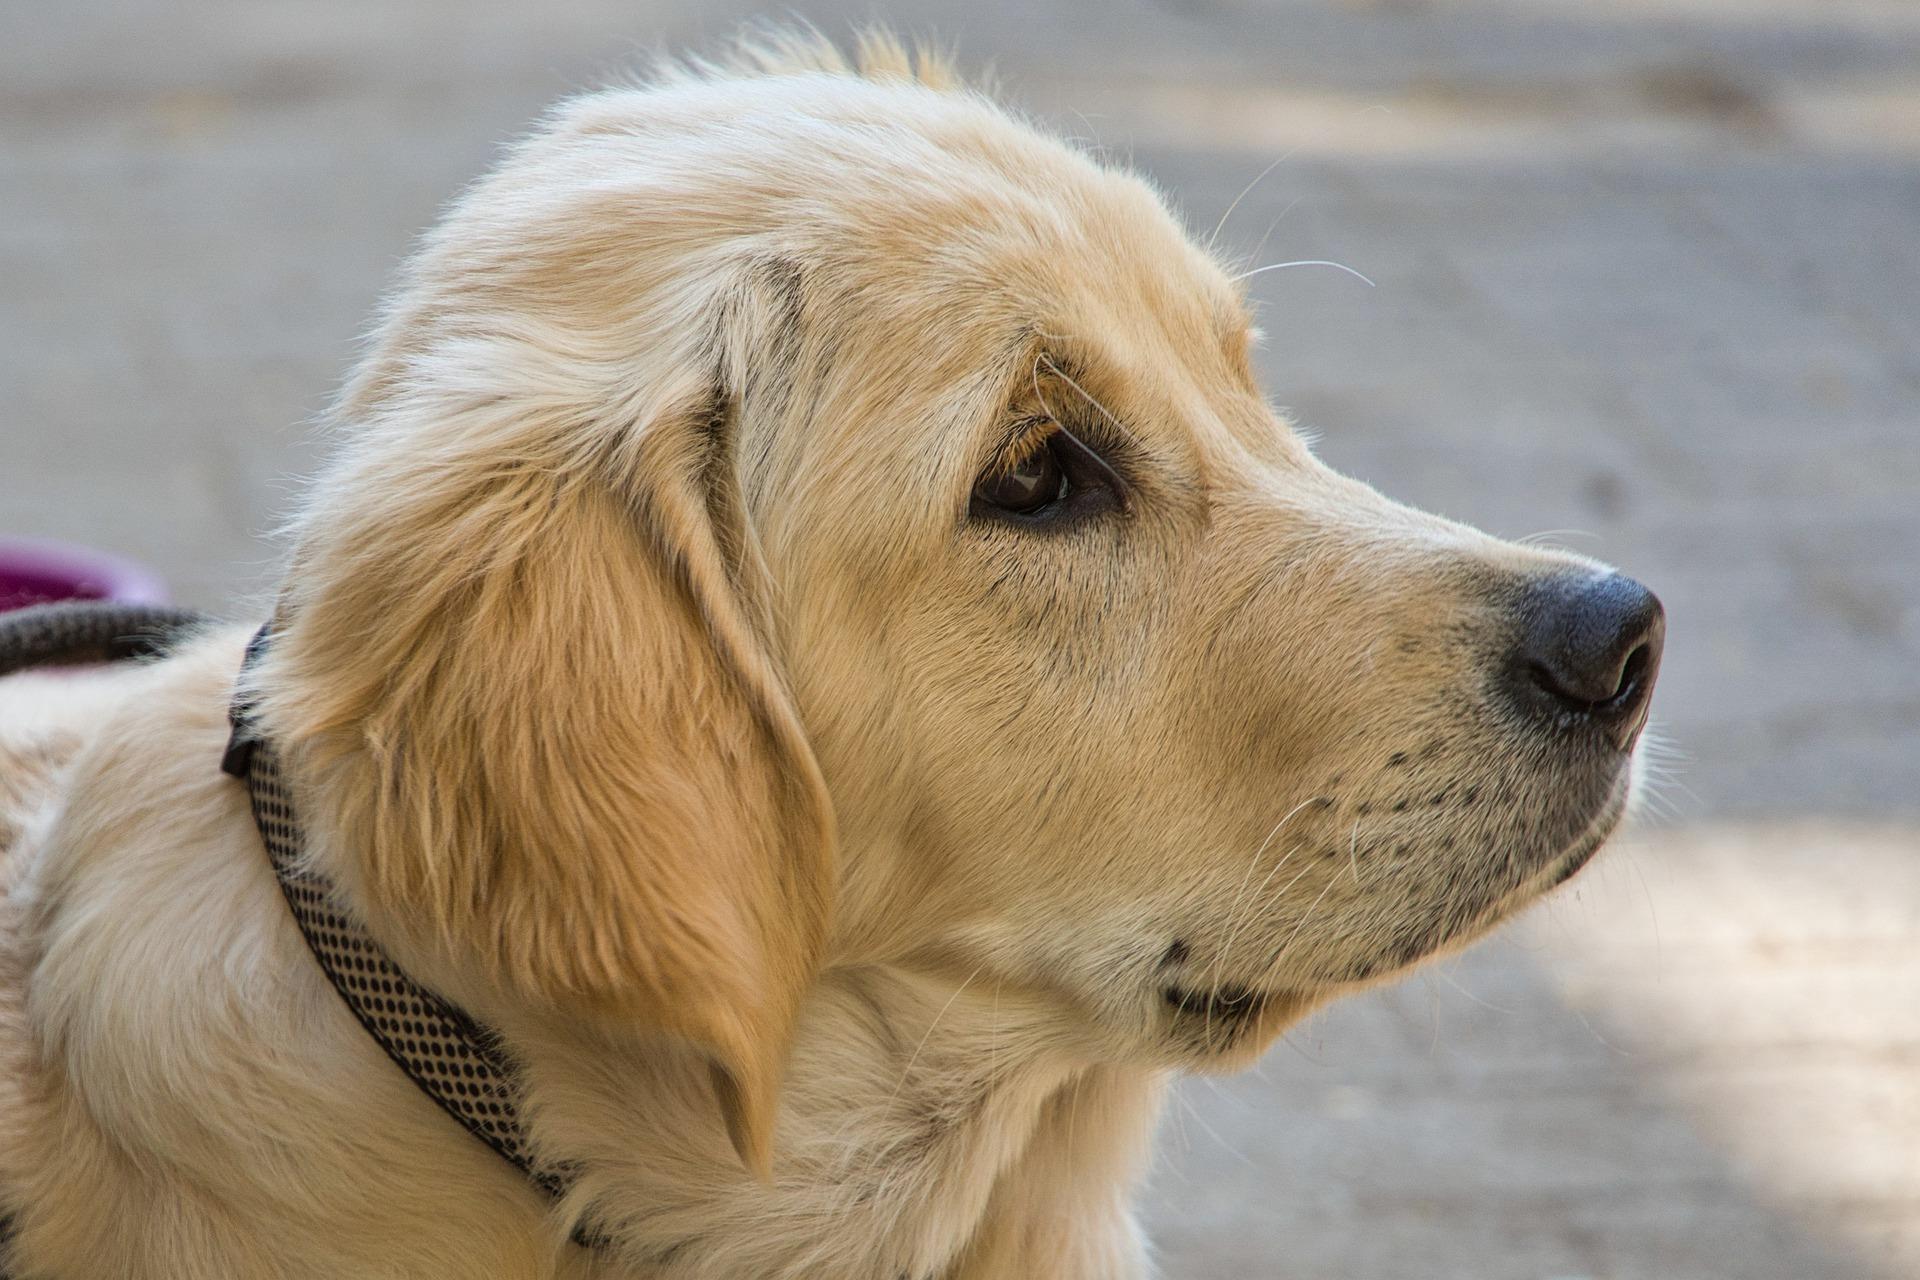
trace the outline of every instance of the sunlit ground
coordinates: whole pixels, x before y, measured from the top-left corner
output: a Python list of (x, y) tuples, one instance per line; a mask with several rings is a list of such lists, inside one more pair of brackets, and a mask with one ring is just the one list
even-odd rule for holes
[[(1338, 1006), (1289, 1036), (1249, 1081), (1186, 1085), (1158, 1180), (1157, 1230), (1172, 1275), (1404, 1276), (1473, 1274), (1487, 1278), (1920, 1276), (1920, 830), (1798, 823), (1776, 827), (1694, 826), (1622, 841), (1558, 895), (1491, 942), (1391, 989)], [(1330, 1238), (1326, 1221), (1351, 1225)]]

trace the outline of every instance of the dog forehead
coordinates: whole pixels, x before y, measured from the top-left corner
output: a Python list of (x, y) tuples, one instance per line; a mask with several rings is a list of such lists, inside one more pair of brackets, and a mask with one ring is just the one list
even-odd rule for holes
[(751, 229), (788, 243), (832, 252), (846, 261), (875, 260), (895, 271), (921, 260), (930, 268), (973, 265), (987, 272), (1002, 264), (1031, 274), (1034, 254), (1072, 254), (1110, 280), (1116, 265), (1137, 276), (1146, 262), (1206, 293), (1209, 307), (1228, 323), (1244, 323), (1237, 294), (1185, 234), (1151, 185), (1130, 169), (1111, 164), (1010, 113), (983, 94), (927, 87), (910, 81), (822, 73), (689, 81), (580, 99), (555, 122), (558, 139), (590, 142), (621, 139), (638, 145), (626, 155), (687, 193), (702, 175), (710, 192), (728, 197), (734, 215), (751, 221), (753, 211), (784, 221)]
[(830, 288), (836, 282), (883, 310), (939, 310), (958, 323), (960, 307), (988, 322), (1016, 313), (1036, 327), (1089, 323), (1087, 316), (1180, 326), (1187, 340), (1240, 348), (1248, 325), (1243, 299), (1209, 255), (1194, 244), (1152, 186), (1131, 170), (1106, 162), (1008, 112), (983, 94), (900, 79), (817, 73), (685, 79), (580, 98), (559, 113), (525, 153), (527, 176), (538, 181), (549, 167), (568, 173), (589, 192), (623, 188), (664, 201), (684, 233), (731, 237), (741, 253), (790, 258)]
[[(1215, 434), (1224, 416), (1270, 436), (1272, 418), (1222, 406), (1223, 399), (1259, 404), (1246, 358), (1249, 324), (1242, 297), (1209, 253), (1194, 243), (1156, 190), (1135, 172), (1101, 160), (1011, 115), (983, 95), (837, 73), (691, 80), (586, 98), (555, 122), (560, 148), (582, 162), (583, 177), (637, 191), (673, 193), (672, 207), (694, 211), (680, 234), (726, 241), (753, 262), (787, 262), (779, 293), (788, 318), (810, 332), (829, 368), (858, 370), (863, 402), (885, 390), (929, 405), (974, 401), (973, 423), (982, 421), (988, 386), (1001, 377), (1000, 393), (1030, 377), (1038, 350), (1072, 354), (1089, 391), (1152, 435)], [(898, 401), (843, 418), (848, 427), (874, 416), (899, 433)], [(951, 447), (956, 420), (921, 417)], [(1174, 452), (1209, 451), (1203, 441), (1165, 439)]]

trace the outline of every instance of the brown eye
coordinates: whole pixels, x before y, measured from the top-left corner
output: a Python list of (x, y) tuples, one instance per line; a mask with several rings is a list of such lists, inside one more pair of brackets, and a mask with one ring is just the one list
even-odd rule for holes
[(1050, 422), (1051, 430), (1028, 455), (1010, 467), (996, 465), (983, 472), (974, 486), (970, 504), (972, 516), (1035, 530), (1070, 527), (1085, 519), (1109, 512), (1132, 514), (1127, 485), (1110, 464), (1064, 427)]
[(1031, 516), (1065, 497), (1067, 492), (1067, 476), (1056, 450), (1054, 440), (1050, 439), (1011, 469), (983, 476), (975, 486), (974, 495), (977, 502), (995, 510), (1016, 515)]

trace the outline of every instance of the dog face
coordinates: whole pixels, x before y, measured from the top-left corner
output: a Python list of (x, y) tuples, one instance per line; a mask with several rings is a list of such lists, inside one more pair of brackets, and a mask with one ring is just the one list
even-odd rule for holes
[(1206, 1066), (1242, 1061), (1310, 1003), (1462, 942), (1580, 866), (1619, 818), (1660, 649), (1659, 605), (1639, 587), (1585, 561), (1517, 546), (1397, 505), (1322, 466), (1254, 384), (1245, 298), (1141, 181), (1064, 147), (877, 45), (856, 77), (816, 49), (779, 54), (773, 75), (705, 74), (577, 102), (466, 197), (424, 248), (339, 411), (351, 441), (307, 512), (263, 685), (265, 719), (305, 775), (342, 880), (409, 966), (479, 1009), (505, 999), (668, 1030), (708, 1047), (741, 1151), (760, 1161), (793, 1012), (823, 963), (909, 962), (995, 983), (1055, 1009), (1063, 1045), (1096, 1058)]
[[(974, 227), (982, 242), (962, 257), (887, 244), (845, 302), (816, 285), (820, 320), (867, 311), (871, 326), (837, 335), (846, 372), (794, 371), (810, 419), (781, 428), (793, 449), (754, 487), (785, 609), (784, 661), (840, 814), (850, 864), (841, 927), (849, 953), (917, 956), (1049, 993), (1079, 1017), (1100, 1052), (1193, 1066), (1241, 1062), (1308, 1004), (1466, 941), (1582, 864), (1619, 819), (1660, 642), (1657, 603), (1591, 564), (1502, 542), (1394, 503), (1321, 465), (1252, 383), (1245, 302), (1136, 180), (1056, 153), (974, 171), (955, 161), (965, 198), (942, 242)], [(1595, 632), (1591, 692), (1554, 693), (1547, 655), (1583, 628)], [(1078, 212), (1051, 223), (1023, 203)]]

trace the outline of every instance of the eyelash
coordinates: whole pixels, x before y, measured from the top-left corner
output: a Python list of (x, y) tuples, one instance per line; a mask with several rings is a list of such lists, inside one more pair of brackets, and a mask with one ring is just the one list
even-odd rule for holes
[(1056, 431), (1063, 429), (1050, 417), (1036, 415), (1022, 420), (1014, 425), (1005, 444), (997, 451), (995, 462), (988, 469), (989, 474), (1003, 474), (1023, 464), (1042, 448), (1047, 447)]

